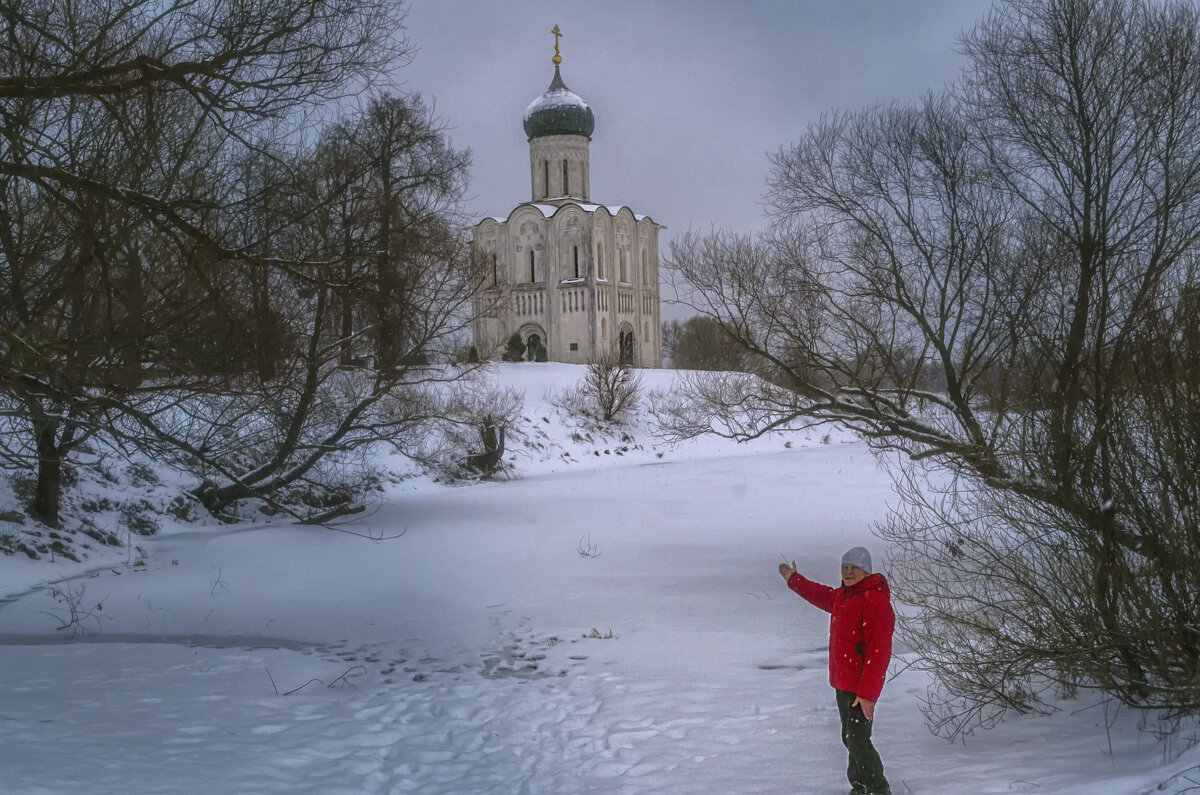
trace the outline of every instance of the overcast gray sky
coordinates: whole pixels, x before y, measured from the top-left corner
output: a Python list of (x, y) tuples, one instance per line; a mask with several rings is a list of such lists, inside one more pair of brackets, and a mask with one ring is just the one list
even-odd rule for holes
[(562, 78), (593, 109), (597, 121), (591, 145), (591, 196), (601, 204), (625, 204), (667, 226), (661, 247), (683, 231), (728, 227), (746, 232), (762, 227), (767, 155), (795, 140), (825, 112), (893, 101), (909, 102), (954, 80), (963, 63), (956, 44), (961, 32), (985, 15), (993, 0), (597, 0), (413, 0), (406, 22), (416, 57), (393, 75), (396, 86), (433, 100), (457, 147), (473, 150), (470, 211), (474, 217), (505, 214), (530, 196), (528, 145), (521, 126), (525, 107), (546, 89), (553, 75), (553, 25), (561, 27)]

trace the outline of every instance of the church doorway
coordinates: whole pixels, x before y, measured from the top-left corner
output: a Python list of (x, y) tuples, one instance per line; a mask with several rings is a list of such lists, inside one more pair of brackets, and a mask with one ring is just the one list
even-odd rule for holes
[(620, 363), (624, 365), (635, 366), (635, 346), (634, 333), (631, 327), (624, 326), (619, 334), (618, 349)]
[(535, 362), (546, 362), (548, 359), (548, 353), (542, 337), (539, 333), (533, 332), (528, 335), (526, 339), (526, 353), (525, 357), (528, 361)]

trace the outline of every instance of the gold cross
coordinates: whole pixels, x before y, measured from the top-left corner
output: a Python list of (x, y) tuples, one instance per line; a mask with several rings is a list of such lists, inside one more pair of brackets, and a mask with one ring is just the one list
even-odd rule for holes
[(561, 63), (562, 59), (559, 53), (559, 38), (564, 35), (560, 30), (558, 25), (556, 24), (551, 32), (555, 37), (555, 54), (552, 60), (557, 67)]

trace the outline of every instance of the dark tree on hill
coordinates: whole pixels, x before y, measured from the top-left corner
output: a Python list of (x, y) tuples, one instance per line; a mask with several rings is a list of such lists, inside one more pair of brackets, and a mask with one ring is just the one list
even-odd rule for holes
[(689, 237), (672, 246), (671, 264), (697, 297), (697, 306), (730, 330), (782, 388), (725, 376), (699, 380), (693, 400), (677, 409), (674, 430), (683, 435), (720, 428), (750, 437), (787, 422), (838, 421), (860, 431), (875, 447), (907, 457), (894, 469), (906, 499), (881, 530), (896, 551), (890, 567), (897, 593), (912, 605), (903, 622), (909, 639), (940, 685), (931, 693), (930, 718), (950, 736), (999, 718), (1005, 710), (1039, 708), (1046, 688), (1100, 687), (1132, 706), (1200, 713), (1200, 483), (1195, 296), (1200, 248), (1200, 11), (1191, 3), (1132, 0), (1016, 0), (999, 6), (963, 40), (970, 63), (956, 91), (917, 104), (831, 114), (774, 159), (769, 192), (776, 223), (768, 235)]
[[(197, 300), (220, 290), (204, 284), (214, 277), (212, 260), (181, 240), (118, 192), (147, 195), (186, 189), (193, 198), (210, 197), (216, 183), (201, 165), (221, 148), (202, 116), (176, 92), (141, 92), (132, 97), (1, 100), (12, 134), (0, 141), (0, 330), (0, 404), (6, 420), (0, 428), (0, 446), (10, 464), (35, 466), (36, 486), (30, 509), (35, 517), (53, 525), (58, 521), (64, 462), (106, 424), (117, 403), (136, 403), (149, 391), (166, 382), (192, 383), (217, 368), (237, 345), (208, 346), (213, 331), (245, 344), (249, 337), (237, 335), (237, 323), (196, 311)], [(43, 174), (48, 169), (112, 188), (91, 190), (60, 182)]]
[(372, 303), (364, 307), (373, 322), (377, 368), (387, 370), (400, 366), (416, 328), (422, 309), (408, 303), (419, 295), (413, 285), (422, 279), (426, 253), (441, 244), (446, 232), (446, 220), (458, 217), (458, 204), (466, 185), (469, 154), (452, 149), (443, 129), (418, 96), (381, 95), (372, 99), (365, 110), (342, 128), (349, 149), (361, 159), (364, 173), (366, 236), (374, 250)]
[[(457, 204), (466, 181), (467, 155), (452, 149), (440, 124), (415, 97), (381, 97), (311, 148), (296, 126), (314, 110), (363, 89), (406, 58), (402, 8), (381, 0), (301, 0), (297, 2), (158, 0), (0, 2), (7, 32), (0, 39), (0, 193), (0, 463), (37, 469), (37, 487), (30, 513), (53, 525), (59, 518), (63, 466), (85, 440), (104, 440), (183, 459), (204, 475), (195, 496), (222, 517), (243, 497), (276, 500), (287, 488), (308, 493), (315, 513), (344, 492), (344, 459), (359, 445), (388, 440), (437, 409), (424, 384), (432, 377), (413, 365), (436, 355), (468, 323), (472, 277), (465, 265)], [(383, 366), (352, 377), (338, 366), (370, 361)]]
[[(361, 493), (372, 477), (365, 460), (351, 455), (358, 447), (385, 442), (408, 450), (415, 429), (447, 412), (451, 403), (438, 384), (463, 378), (471, 368), (427, 367), (428, 361), (448, 362), (471, 319), (471, 301), (478, 284), (468, 262), (459, 203), (465, 187), (469, 158), (448, 145), (440, 123), (417, 97), (382, 96), (328, 131), (311, 151), (302, 153), (274, 189), (272, 223), (261, 223), (254, 209), (230, 219), (266, 235), (266, 245), (296, 264), (291, 270), (275, 273), (266, 285), (266, 304), (278, 313), (282, 354), (269, 376), (258, 370), (241, 378), (235, 396), (217, 394), (207, 401), (206, 423), (198, 425), (176, 414), (137, 418), (159, 443), (187, 454), (207, 475), (193, 493), (211, 513), (234, 517), (239, 500), (259, 499), (313, 521), (362, 509)], [(345, 367), (356, 349), (374, 354), (374, 367)], [(380, 132), (380, 113), (395, 125)], [(380, 251), (386, 233), (386, 261)]]
[(672, 357), (675, 368), (716, 371), (735, 371), (743, 369), (748, 354), (735, 335), (728, 333), (717, 319), (704, 316), (695, 316), (683, 323), (673, 341)]

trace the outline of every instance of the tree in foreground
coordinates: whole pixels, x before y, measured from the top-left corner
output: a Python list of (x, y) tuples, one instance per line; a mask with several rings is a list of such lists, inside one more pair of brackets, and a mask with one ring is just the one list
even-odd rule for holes
[(471, 298), (477, 285), (467, 261), (458, 207), (465, 185), (469, 157), (449, 146), (439, 122), (417, 97), (375, 96), (363, 111), (326, 130), (317, 144), (256, 195), (270, 196), (271, 210), (234, 208), (227, 223), (247, 233), (246, 242), (296, 264), (287, 270), (273, 272), (231, 263), (245, 273), (247, 313), (252, 319), (267, 314), (280, 342), (262, 364), (227, 381), (229, 387), (188, 402), (189, 411), (180, 412), (170, 403), (157, 412), (139, 411), (125, 434), (140, 445), (178, 451), (202, 473), (202, 483), (191, 492), (211, 514), (233, 519), (242, 500), (259, 500), (313, 522), (362, 510), (362, 495), (377, 475), (359, 449), (384, 442), (407, 452), (419, 447), (412, 435), (456, 406), (445, 385), (467, 376), (471, 368), (426, 366), (429, 360), (448, 362), (469, 319)]
[(467, 326), (473, 277), (467, 265), (458, 214), (469, 158), (451, 147), (441, 124), (417, 98), (374, 95), (361, 114), (317, 133), (300, 127), (318, 108), (363, 89), (406, 57), (402, 8), (380, 0), (300, 0), (294, 3), (127, 0), (112, 2), (0, 2), (7, 33), (0, 45), (0, 107), (5, 133), (0, 142), (0, 463), (37, 469), (31, 514), (50, 525), (58, 524), (64, 469), (85, 443), (107, 443), (181, 461), (201, 476), (193, 495), (217, 516), (233, 516), (241, 499), (299, 500), (310, 519), (338, 506), (364, 482), (354, 451), (363, 445), (393, 441), (447, 405), (431, 382), (457, 379), (464, 371), (421, 368)]
[(1196, 284), (1200, 249), (1200, 19), (1191, 4), (1111, 0), (1018, 0), (1000, 6), (963, 38), (970, 64), (955, 91), (916, 104), (831, 114), (774, 157), (769, 189), (775, 223), (767, 235), (686, 236), (671, 247), (671, 265), (697, 296), (696, 306), (736, 336), (763, 380), (719, 375), (695, 377), (690, 401), (676, 406), (668, 423), (679, 436), (714, 430), (742, 439), (797, 422), (837, 421), (861, 432), (891, 466), (905, 500), (879, 530), (893, 543), (892, 575), (898, 596), (911, 605), (902, 626), (936, 683), (928, 704), (931, 724), (950, 737), (999, 719), (1006, 709), (1041, 709), (1052, 692), (1096, 686), (1134, 707), (1162, 708), (1175, 715), (1200, 713), (1200, 458)]

